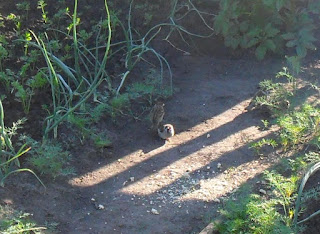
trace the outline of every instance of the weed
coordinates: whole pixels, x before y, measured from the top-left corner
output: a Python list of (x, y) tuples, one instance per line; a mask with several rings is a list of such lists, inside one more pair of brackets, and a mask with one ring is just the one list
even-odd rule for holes
[(48, 141), (42, 144), (27, 136), (21, 136), (19, 140), (31, 146), (31, 149), (28, 154), (29, 154), (28, 161), (35, 170), (41, 174), (45, 174), (51, 176), (55, 178), (60, 175), (70, 175), (75, 173), (73, 168), (68, 165), (72, 156), (68, 152), (63, 150), (61, 146), (57, 143), (52, 141)]
[(36, 233), (42, 233), (39, 231), (47, 229), (44, 227), (40, 227), (34, 222), (30, 219), (31, 214), (27, 213), (19, 212), (7, 206), (0, 206), (0, 229), (1, 233), (23, 233), (27, 234)]
[(19, 158), (30, 150), (30, 147), (26, 149), (26, 144), (22, 145), (17, 153), (13, 146), (11, 141), (11, 137), (16, 134), (16, 132), (23, 120), (18, 123), (14, 124), (12, 128), (6, 128), (4, 124), (4, 112), (1, 99), (0, 101), (0, 186), (4, 186), (4, 182), (9, 175), (20, 172), (28, 172), (34, 175), (45, 188), (45, 186), (35, 173), (31, 170), (27, 168), (20, 168)]
[(306, 104), (298, 111), (293, 112), (288, 115), (279, 117), (278, 119), (278, 123), (281, 128), (280, 133), (280, 141), (285, 150), (290, 147), (295, 146), (299, 144), (306, 144), (310, 143), (318, 147), (319, 143), (320, 130), (319, 126), (320, 122), (320, 110), (311, 106), (311, 105)]
[(225, 219), (223, 223), (217, 224), (217, 228), (220, 233), (276, 233), (274, 232), (283, 233), (290, 233), (291, 229), (283, 222), (283, 216), (277, 211), (277, 207), (278, 201), (274, 200), (266, 200), (260, 196), (256, 194), (246, 194), (248, 193), (241, 194), (240, 192), (239, 198), (235, 200), (228, 200), (224, 208), (220, 210), (220, 213)]
[(38, 3), (38, 9), (41, 9), (42, 13), (42, 18), (44, 22), (44, 23), (48, 23), (48, 13), (45, 9), (45, 8), (47, 5), (45, 1), (43, 0), (39, 0)]
[(106, 134), (98, 134), (100, 135), (95, 135), (95, 137), (93, 137), (94, 143), (97, 148), (101, 149), (109, 147), (113, 144), (112, 143), (105, 135)]
[(129, 95), (126, 93), (115, 97), (110, 101), (111, 109), (111, 113), (110, 113), (113, 120), (115, 120), (117, 116), (125, 114), (124, 113), (124, 111), (128, 109), (130, 104)]
[(260, 140), (257, 142), (253, 143), (248, 147), (254, 149), (257, 155), (258, 155), (262, 156), (263, 154), (261, 152), (262, 148), (264, 148), (266, 146), (272, 146), (270, 147), (274, 148), (278, 146), (278, 143), (273, 139), (268, 139), (264, 138)]

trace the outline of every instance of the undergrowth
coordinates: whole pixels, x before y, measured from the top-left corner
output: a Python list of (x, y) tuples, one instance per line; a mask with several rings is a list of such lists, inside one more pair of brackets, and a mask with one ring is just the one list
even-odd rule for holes
[(7, 206), (0, 206), (0, 229), (1, 233), (5, 234), (20, 233), (28, 234), (37, 233), (41, 233), (41, 231), (47, 229), (46, 227), (39, 227), (31, 218), (31, 214), (27, 213), (19, 212)]
[[(220, 233), (300, 233), (306, 229), (305, 222), (313, 218), (320, 213), (320, 207), (318, 207), (316, 212), (311, 212), (309, 207), (315, 199), (318, 199), (319, 191), (319, 186), (315, 186), (306, 190), (305, 186), (310, 177), (316, 173), (320, 168), (319, 146), (320, 140), (319, 124), (320, 116), (319, 108), (304, 101), (301, 105), (293, 105), (298, 97), (299, 89), (297, 83), (297, 79), (292, 76), (286, 68), (277, 74), (276, 78), (285, 77), (286, 81), (275, 82), (275, 80), (266, 80), (260, 83), (260, 93), (254, 97), (255, 108), (263, 109), (269, 111), (272, 119), (263, 121), (264, 129), (268, 128), (270, 123), (278, 125), (279, 130), (273, 138), (264, 138), (257, 142), (252, 143), (250, 147), (255, 150), (258, 155), (267, 157), (267, 155), (260, 154), (263, 148), (271, 146), (283, 152), (292, 152), (293, 156), (284, 158), (272, 169), (265, 171), (262, 176), (263, 184), (260, 183), (250, 189), (240, 190), (235, 194), (236, 198), (229, 199), (220, 210), (223, 222), (217, 222), (216, 226)], [(282, 103), (289, 103), (289, 105), (281, 106)], [(317, 89), (316, 85), (312, 85), (312, 87)]]

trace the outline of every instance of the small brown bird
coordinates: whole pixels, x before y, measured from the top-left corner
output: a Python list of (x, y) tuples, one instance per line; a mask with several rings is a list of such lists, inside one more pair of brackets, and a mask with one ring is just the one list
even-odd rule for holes
[(160, 126), (159, 125), (162, 121), (165, 113), (164, 108), (164, 103), (162, 102), (157, 102), (152, 109), (150, 113), (150, 119), (152, 123), (151, 129), (155, 130), (156, 129)]
[(159, 128), (158, 129), (158, 134), (160, 138), (167, 140), (175, 134), (173, 125), (169, 124), (166, 124), (164, 125)]

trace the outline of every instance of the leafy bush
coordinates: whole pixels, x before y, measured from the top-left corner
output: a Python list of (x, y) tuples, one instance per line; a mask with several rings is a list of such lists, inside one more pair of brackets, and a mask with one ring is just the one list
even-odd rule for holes
[(319, 16), (320, 10), (320, 5), (319, 1), (313, 0), (304, 1), (296, 0), (259, 0), (254, 2), (247, 0), (221, 0), (219, 13), (215, 18), (214, 26), (217, 33), (222, 34), (225, 40), (225, 45), (234, 49), (239, 47), (244, 49), (255, 48), (255, 54), (258, 59), (263, 59), (268, 52), (278, 53), (283, 52), (285, 48), (294, 48), (295, 52), (298, 57), (304, 57), (308, 49), (315, 50), (314, 41), (316, 41), (314, 34), (316, 26), (313, 20), (314, 15)]

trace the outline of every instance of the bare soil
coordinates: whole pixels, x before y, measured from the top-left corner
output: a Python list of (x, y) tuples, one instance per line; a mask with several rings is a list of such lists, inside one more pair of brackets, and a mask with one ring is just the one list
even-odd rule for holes
[(259, 62), (254, 59), (237, 59), (208, 57), (179, 56), (170, 58), (174, 74), (174, 85), (177, 90), (172, 98), (166, 101), (164, 122), (174, 124), (177, 133), (170, 141), (164, 142), (153, 135), (148, 129), (151, 123), (144, 121), (136, 121), (129, 119), (119, 127), (106, 122), (100, 123), (98, 128), (107, 128), (113, 138), (113, 148), (98, 153), (91, 145), (81, 146), (73, 152), (73, 163), (77, 171), (77, 175), (52, 181), (44, 178), (48, 190), (44, 190), (30, 174), (21, 174), (8, 180), (5, 188), (0, 188), (0, 204), (9, 204), (16, 208), (33, 214), (33, 218), (40, 224), (55, 222), (59, 224), (54, 232), (61, 233), (196, 233), (206, 226), (211, 219), (217, 216), (216, 212), (222, 200), (243, 183), (254, 183), (258, 175), (275, 162), (279, 156), (275, 153), (269, 157), (259, 158), (252, 150), (248, 149), (248, 144), (272, 133), (273, 129), (266, 131), (260, 131), (261, 120), (266, 118), (263, 113), (257, 111), (247, 112), (245, 108), (256, 91), (259, 81), (270, 78), (284, 66), (283, 61), (276, 59), (269, 59)]

